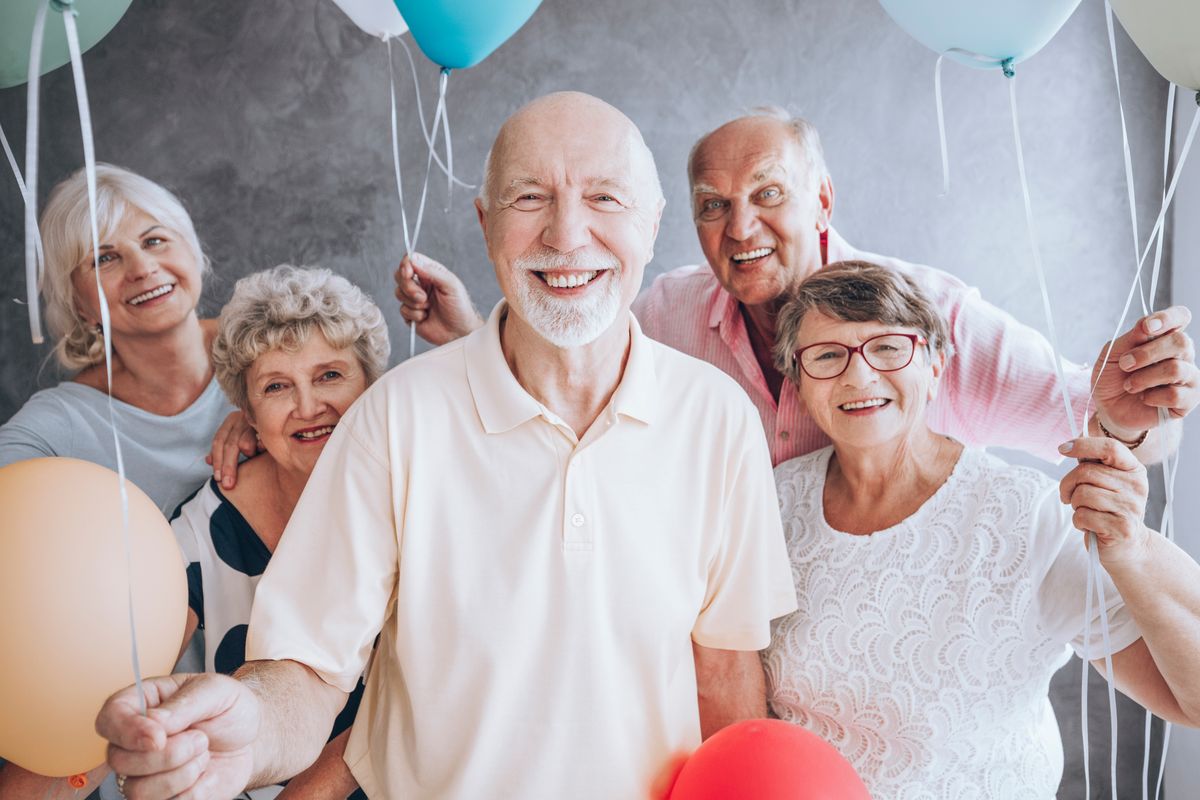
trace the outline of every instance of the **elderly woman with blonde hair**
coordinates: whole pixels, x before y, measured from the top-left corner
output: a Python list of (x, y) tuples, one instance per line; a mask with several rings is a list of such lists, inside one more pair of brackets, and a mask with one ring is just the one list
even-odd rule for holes
[[(204, 461), (215, 432), (232, 409), (215, 380), (209, 354), (216, 323), (199, 320), (197, 309), (208, 264), (192, 223), (180, 200), (160, 185), (119, 167), (100, 163), (96, 171), (96, 213), (99, 224), (99, 254), (93, 254), (86, 182), (80, 170), (53, 189), (40, 222), (46, 260), (42, 289), (56, 359), (63, 368), (74, 373), (69, 380), (35, 394), (0, 430), (0, 465), (42, 456), (71, 456), (116, 469), (107, 393), (111, 392), (128, 477), (169, 514), (210, 471)], [(110, 320), (112, 361), (106, 364), (97, 279), (103, 288)]]
[[(1057, 485), (1036, 470), (1012, 466), (930, 429), (925, 416), (948, 358), (947, 323), (912, 280), (899, 271), (857, 261), (830, 265), (806, 279), (780, 311), (775, 360), (832, 446), (778, 465), (776, 479), (799, 610), (774, 623), (771, 646), (764, 653), (770, 707), (778, 717), (810, 729), (835, 745), (852, 762), (874, 797), (1051, 800), (1064, 768), (1060, 737), (1048, 699), (1049, 679), (1075, 649), (1104, 673), (1104, 657), (1111, 656), (1114, 685), (1161, 717), (1193, 726), (1200, 719), (1200, 565), (1142, 523), (1147, 493), (1145, 470), (1126, 447), (1110, 438), (1079, 438), (1061, 449), (1081, 462)], [(1085, 636), (1087, 554), (1080, 529), (1095, 532), (1104, 578), (1110, 638), (1102, 638), (1098, 603)]]
[[(67, 456), (117, 469), (108, 395), (113, 397), (111, 414), (119, 430), (126, 475), (168, 515), (211, 471), (205, 461), (215, 436), (233, 410), (215, 379), (209, 353), (217, 324), (199, 318), (197, 309), (208, 264), (192, 222), (181, 201), (161, 185), (122, 168), (100, 163), (96, 170), (96, 210), (100, 251), (94, 254), (86, 179), (81, 169), (53, 188), (40, 221), (46, 261), (41, 289), (56, 360), (72, 377), (35, 394), (0, 429), (0, 466), (36, 457)], [(43, 799), (59, 791), (74, 795), (61, 779), (42, 778), (10, 764), (0, 768), (0, 797)], [(112, 362), (106, 363), (98, 282), (103, 288), (110, 320)], [(108, 769), (102, 765), (89, 773), (89, 779), (98, 782)], [(199, 668), (199, 660), (190, 654), (182, 669)], [(101, 790), (106, 799), (115, 796), (110, 783)]]
[[(204, 630), (206, 670), (231, 674), (244, 664), (246, 637), (255, 588), (280, 540), (293, 510), (323, 448), (346, 410), (385, 369), (390, 347), (382, 313), (366, 294), (329, 270), (280, 266), (241, 279), (221, 316), (212, 356), (221, 387), (258, 433), (264, 453), (242, 465), (236, 488), (224, 491), (211, 479), (177, 513), (171, 523), (188, 565), (189, 603), (188, 638), (198, 625)], [(344, 797), (358, 787), (340, 759), (362, 688), (361, 682), (334, 726), (331, 741), (316, 764), (293, 781), (283, 793), (305, 791), (305, 796)]]

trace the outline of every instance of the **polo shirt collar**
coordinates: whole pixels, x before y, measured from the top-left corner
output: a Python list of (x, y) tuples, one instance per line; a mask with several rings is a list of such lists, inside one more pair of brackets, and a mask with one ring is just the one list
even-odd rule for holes
[[(492, 311), (484, 327), (470, 334), (463, 342), (468, 382), (477, 411), (486, 433), (501, 433), (514, 429), (529, 420), (550, 413), (519, 384), (509, 367), (502, 350), (500, 339), (500, 323), (508, 311), (507, 301), (501, 300)], [(630, 353), (620, 382), (605, 413), (628, 416), (648, 424), (656, 417), (659, 395), (654, 361), (653, 344), (641, 330), (633, 315), (629, 313), (631, 336)]]
[(717, 328), (731, 323), (739, 313), (739, 303), (721, 284), (714, 273), (708, 309), (708, 327)]

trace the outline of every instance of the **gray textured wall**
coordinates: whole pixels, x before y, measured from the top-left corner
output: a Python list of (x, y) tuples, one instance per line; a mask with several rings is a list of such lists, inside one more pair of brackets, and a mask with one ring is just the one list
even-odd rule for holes
[[(457, 168), (474, 183), (491, 136), (507, 114), (536, 95), (567, 87), (597, 94), (626, 111), (642, 128), (660, 166), (668, 201), (651, 275), (700, 258), (688, 211), (684, 166), (687, 150), (696, 136), (749, 106), (776, 102), (806, 115), (820, 127), (837, 191), (836, 225), (855, 245), (951, 269), (1020, 319), (1044, 329), (1025, 231), (1005, 84), (1001, 76), (947, 64), (944, 79), (952, 174), (951, 195), (938, 198), (941, 183), (931, 76), (935, 57), (894, 25), (874, 0), (765, 0), (740, 4), (683, 0), (547, 0), (527, 25), (480, 66), (451, 77), (450, 107)], [(407, 339), (392, 301), (390, 275), (402, 244), (390, 159), (385, 48), (360, 33), (329, 0), (227, 0), (199, 3), (136, 0), (124, 20), (86, 58), (99, 158), (133, 168), (174, 188), (189, 206), (215, 267), (203, 308), (215, 313), (240, 275), (283, 261), (332, 266), (366, 287), (390, 313), (396, 359), (407, 353)], [(1090, 360), (1115, 323), (1132, 268), (1117, 116), (1101, 2), (1087, 0), (1047, 49), (1018, 69), (1021, 116), (1037, 224), (1066, 355)], [(0, 418), (6, 418), (36, 389), (59, 379), (28, 339), (26, 311), (8, 298), (24, 297), (19, 195), (11, 178), (1, 178), (0, 191), (0, 334), (3, 338)], [(435, 181), (421, 249), (458, 267), (482, 308), (499, 298), (466, 191), (457, 191), (445, 213), (445, 183)], [(1121, 34), (1125, 87), (1141, 197), (1152, 197), (1161, 154), (1163, 84)], [(70, 75), (61, 69), (44, 79), (42, 193), (82, 162)], [(1069, 757), (1062, 797), (1081, 797), (1076, 666), (1054, 683)], [(404, 168), (410, 197), (417, 192), (425, 155), (414, 116), (407, 66), (400, 69)], [(1094, 791), (1107, 796), (1105, 704), (1097, 700), (1092, 724)], [(0, 90), (0, 119), (18, 151), (23, 146), (24, 92)], [(1122, 774), (1131, 784), (1140, 776), (1141, 718), (1127, 710)], [(419, 59), (426, 106), (431, 109), (436, 70)], [(1156, 209), (1140, 208), (1144, 228)]]

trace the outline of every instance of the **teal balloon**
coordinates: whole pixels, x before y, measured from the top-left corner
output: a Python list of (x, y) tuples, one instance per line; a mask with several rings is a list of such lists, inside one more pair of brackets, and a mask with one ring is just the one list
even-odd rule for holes
[[(29, 61), (32, 30), (39, 0), (0, 0), (0, 89), (21, 85), (28, 80)], [(73, 6), (78, 13), (76, 18), (81, 50), (85, 51), (93, 46), (109, 33), (129, 8), (132, 0), (75, 0)], [(41, 64), (38, 74), (44, 74), (69, 62), (69, 54), (65, 31), (61, 15), (51, 7), (47, 14)]]
[(469, 68), (479, 63), (510, 37), (529, 19), (542, 0), (395, 0), (396, 6), (407, 23), (415, 41), (430, 60), (444, 68), (455, 69)]
[(882, 6), (898, 25), (927, 47), (969, 66), (987, 69), (999, 66), (1000, 62), (1010, 59), (1016, 65), (1041, 50), (1061, 28), (1079, 4), (1081, 0), (880, 0)]

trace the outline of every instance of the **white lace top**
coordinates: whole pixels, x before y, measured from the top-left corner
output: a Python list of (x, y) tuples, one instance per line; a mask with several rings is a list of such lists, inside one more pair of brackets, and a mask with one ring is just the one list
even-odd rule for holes
[[(774, 471), (800, 610), (775, 622), (772, 643), (764, 655), (771, 709), (781, 718), (803, 726), (835, 745), (857, 770), (876, 800), (1053, 799), (1063, 766), (1061, 740), (1047, 694), (1052, 674), (1083, 646), (1086, 558), (1081, 536), (1070, 524), (1070, 509), (1060, 504), (1056, 484), (1038, 471), (1009, 465), (980, 451), (965, 449), (948, 480), (917, 512), (896, 526), (868, 535), (852, 535), (831, 529), (824, 515), (823, 490), (832, 447), (781, 464)], [(1110, 581), (1105, 590), (1114, 653), (1141, 636)], [(1093, 659), (1103, 656), (1097, 608), (1088, 654)]]

